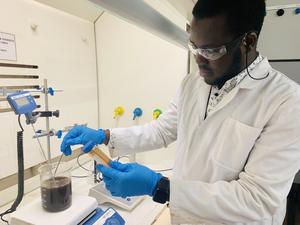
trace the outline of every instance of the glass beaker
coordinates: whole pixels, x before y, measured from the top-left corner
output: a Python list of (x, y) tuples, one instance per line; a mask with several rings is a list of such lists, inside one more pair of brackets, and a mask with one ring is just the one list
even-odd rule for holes
[(53, 163), (44, 165), (39, 168), (40, 175), (41, 189), (41, 194), (42, 206), (46, 211), (53, 212), (57, 212), (62, 211), (70, 207), (72, 203), (72, 196), (71, 177), (71, 173), (72, 167), (70, 163), (66, 162), (60, 162), (58, 169), (57, 167), (58, 163)]

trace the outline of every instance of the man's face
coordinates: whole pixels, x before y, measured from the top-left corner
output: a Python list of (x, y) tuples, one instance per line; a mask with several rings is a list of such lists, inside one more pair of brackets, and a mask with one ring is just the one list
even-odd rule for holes
[[(202, 76), (207, 84), (212, 85), (223, 85), (225, 81), (236, 75), (241, 71), (242, 65), (242, 60), (241, 41), (238, 40), (233, 48), (226, 54), (220, 58), (216, 60), (209, 60), (200, 55), (195, 56), (196, 64), (197, 62), (200, 72), (200, 76)], [(190, 41), (198, 48), (215, 48), (233, 41), (233, 40), (238, 38), (229, 32), (228, 26), (225, 15), (215, 16), (215, 17), (198, 20), (194, 18), (192, 21), (190, 31)]]

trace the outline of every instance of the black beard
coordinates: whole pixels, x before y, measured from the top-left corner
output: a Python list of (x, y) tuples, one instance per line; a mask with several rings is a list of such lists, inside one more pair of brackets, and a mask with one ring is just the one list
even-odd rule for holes
[(242, 56), (241, 49), (239, 48), (237, 48), (234, 53), (233, 60), (227, 71), (222, 75), (220, 79), (216, 81), (214, 85), (216, 85), (220, 88), (224, 85), (226, 81), (238, 75), (242, 70)]

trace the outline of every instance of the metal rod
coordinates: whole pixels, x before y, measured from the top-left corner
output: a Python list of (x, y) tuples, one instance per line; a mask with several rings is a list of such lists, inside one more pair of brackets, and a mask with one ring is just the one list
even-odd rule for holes
[(0, 79), (37, 79), (40, 77), (37, 75), (14, 75), (4, 74), (0, 74)]
[[(41, 152), (46, 162), (47, 160), (48, 163), (49, 165), (49, 161), (48, 161), (45, 153), (41, 143), (38, 137), (37, 140), (37, 141), (40, 148), (40, 152)], [(31, 124), (32, 128), (34, 132), (35, 134), (36, 132), (36, 130), (33, 124)]]
[[(59, 131), (63, 132), (62, 133), (70, 131), (70, 130), (76, 126), (87, 126), (87, 123), (83, 124), (81, 124), (77, 125), (77, 124), (73, 126), (69, 126), (64, 128), (65, 129), (59, 130)], [(32, 137), (35, 138), (39, 137), (44, 137), (48, 135), (47, 131), (42, 131), (41, 133), (37, 133)], [(56, 133), (59, 132), (54, 129), (51, 129), (49, 133), (50, 136), (54, 136), (58, 134)]]
[[(10, 108), (3, 108), (5, 109), (0, 109), (0, 113), (12, 112), (14, 111)], [(42, 106), (38, 105), (37, 104), (37, 108), (40, 108)]]
[[(47, 148), (48, 158), (49, 162), (51, 160), (50, 141), (50, 130), (49, 119), (48, 117), (44, 118), (46, 119), (46, 131), (48, 135), (47, 136)], [(48, 93), (48, 86), (47, 79), (44, 79), (44, 88), (45, 104), (45, 111), (49, 111)]]
[[(49, 158), (47, 161), (47, 158), (45, 154), (44, 150), (38, 137), (37, 139), (38, 143), (40, 148), (40, 150), (42, 153), (42, 154), (46, 161), (49, 168), (49, 171), (53, 180), (55, 181), (54, 176), (52, 170), (51, 164), (51, 160)], [(34, 132), (35, 134), (36, 132), (36, 130), (33, 124), (31, 123), (32, 128)]]
[(0, 89), (38, 89), (41, 87), (38, 85), (23, 85), (19, 86), (0, 86)]
[(44, 132), (35, 134), (33, 137), (34, 138), (38, 138), (48, 136), (48, 134), (45, 130)]
[[(43, 90), (31, 90), (33, 91), (29, 91), (33, 93), (34, 92), (43, 92)], [(59, 89), (54, 89), (54, 92), (63, 92), (63, 90)]]
[(64, 154), (62, 153), (59, 160), (57, 165), (55, 169), (54, 176), (55, 177), (57, 170), (61, 162), (62, 158)]
[(36, 65), (32, 65), (20, 64), (4, 63), (0, 63), (0, 67), (7, 67), (22, 68), (37, 69), (38, 69), (38, 66)]
[[(35, 95), (31, 97), (34, 97), (32, 98), (38, 99), (41, 97), (39, 95)], [(7, 98), (1, 98), (0, 96), (0, 102), (3, 101), (7, 101)]]

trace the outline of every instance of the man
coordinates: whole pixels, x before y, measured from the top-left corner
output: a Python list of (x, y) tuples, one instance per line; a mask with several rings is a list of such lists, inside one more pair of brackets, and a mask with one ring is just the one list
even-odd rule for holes
[(113, 155), (124, 155), (139, 150), (149, 150), (159, 148), (177, 140), (177, 153), (172, 177), (170, 180), (144, 166), (137, 164), (124, 164), (113, 162), (110, 169), (99, 165), (98, 169), (102, 172), (107, 189), (115, 196), (151, 195), (158, 202), (169, 202), (172, 224), (236, 224), (259, 225), (281, 225), (285, 214), (286, 199), (295, 175), (300, 167), (300, 90), (298, 85), (279, 72), (271, 68), (267, 59), (259, 54), (256, 49), (258, 39), (266, 12), (265, 0), (199, 0), (193, 10), (193, 19), (191, 23), (189, 46), (199, 67), (199, 71), (186, 77), (183, 81), (177, 95), (171, 103), (169, 109), (156, 120), (143, 126), (96, 131), (86, 127), (78, 127), (68, 133), (62, 144), (62, 151), (71, 154), (70, 144), (87, 144), (90, 140), (97, 144), (108, 144)]

